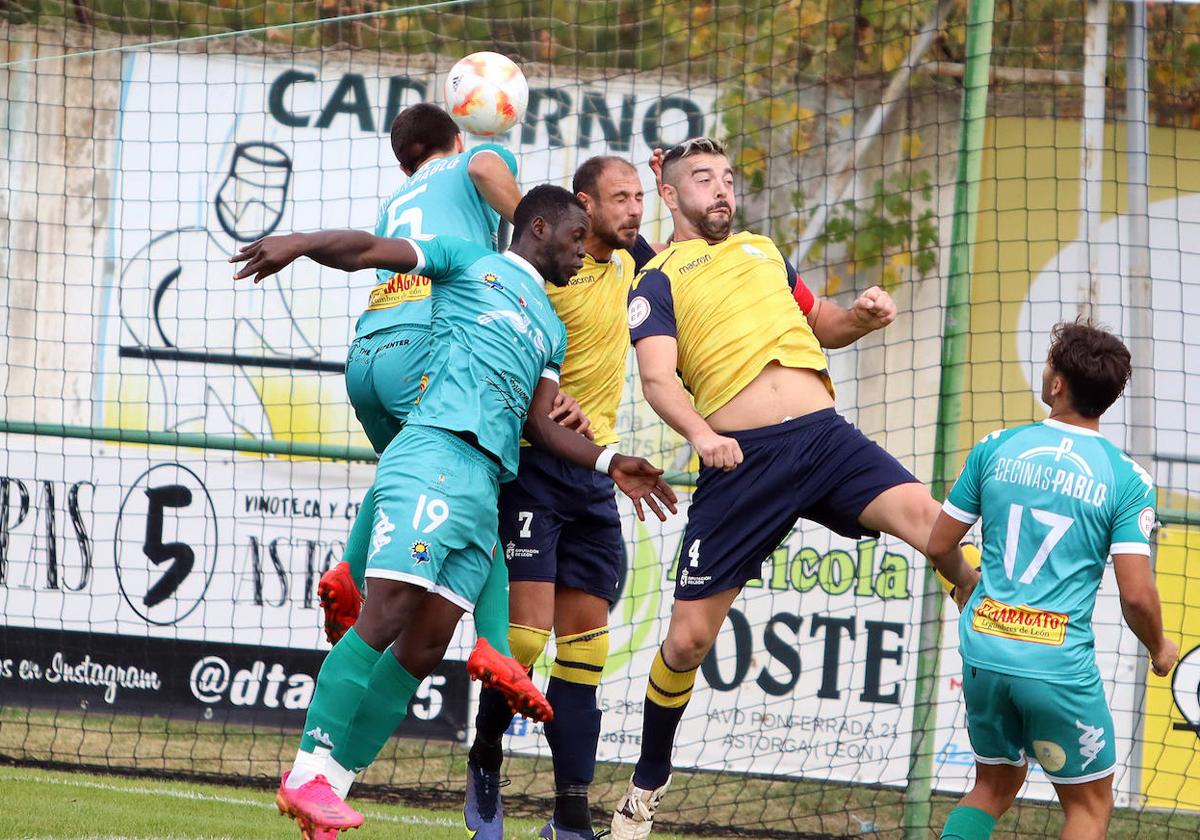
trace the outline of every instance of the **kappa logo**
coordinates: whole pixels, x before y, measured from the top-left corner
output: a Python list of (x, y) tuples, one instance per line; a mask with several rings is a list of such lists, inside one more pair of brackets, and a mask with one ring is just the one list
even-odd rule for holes
[(322, 730), (318, 725), (304, 734), (326, 747), (332, 749), (334, 745), (329, 735)]
[(371, 541), (371, 551), (368, 557), (368, 562), (374, 559), (378, 553), (392, 541), (390, 534), (396, 528), (390, 521), (384, 510), (379, 509), (374, 524)]
[(1092, 727), (1077, 720), (1076, 725), (1082, 732), (1079, 741), (1080, 755), (1086, 759), (1081, 766), (1081, 770), (1085, 770), (1097, 757), (1106, 745), (1104, 738), (1105, 732), (1103, 728)]
[(430, 544), (422, 540), (416, 540), (411, 547), (411, 554), (412, 558), (416, 564), (430, 563)]

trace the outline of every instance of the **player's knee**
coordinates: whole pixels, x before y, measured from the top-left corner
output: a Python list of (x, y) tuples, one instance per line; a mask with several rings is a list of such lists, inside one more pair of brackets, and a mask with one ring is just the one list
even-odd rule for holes
[(672, 624), (663, 645), (663, 653), (673, 667), (682, 670), (698, 668), (714, 644), (719, 627), (714, 630), (696, 623)]
[(425, 592), (411, 585), (380, 578), (369, 578), (367, 582), (369, 593), (355, 626), (356, 633), (375, 649), (383, 649), (395, 641), (405, 627), (419, 597)]
[(609, 626), (602, 626), (581, 633), (556, 637), (557, 650), (551, 676), (568, 682), (598, 687), (609, 650)]
[(546, 629), (511, 623), (509, 631), (509, 643), (513, 657), (526, 668), (531, 668), (541, 655), (546, 645), (550, 635), (550, 630)]

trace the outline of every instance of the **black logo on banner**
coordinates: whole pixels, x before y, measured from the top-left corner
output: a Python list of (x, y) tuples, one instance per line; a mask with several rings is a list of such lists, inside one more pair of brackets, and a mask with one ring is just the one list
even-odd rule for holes
[(1173, 729), (1181, 731), (1191, 731), (1200, 739), (1200, 646), (1196, 646), (1181, 658), (1175, 667), (1171, 685), (1175, 705), (1184, 718), (1186, 722), (1173, 724)]
[[(118, 714), (152, 713), (178, 719), (277, 725), (299, 730), (311, 701), (325, 652), (320, 650), (16, 627), (0, 627), (0, 706), (16, 708), (90, 708)], [(409, 714), (396, 733), (401, 736), (464, 741), (468, 725), (470, 682), (462, 661), (444, 661), (421, 683), (410, 704)]]
[(184, 466), (172, 463), (156, 465), (141, 475), (125, 495), (119, 512), (114, 543), (115, 566), (122, 595), (133, 610), (150, 624), (167, 625), (176, 623), (190, 615), (203, 600), (216, 566), (218, 546), (216, 509), (203, 483), (196, 474)]

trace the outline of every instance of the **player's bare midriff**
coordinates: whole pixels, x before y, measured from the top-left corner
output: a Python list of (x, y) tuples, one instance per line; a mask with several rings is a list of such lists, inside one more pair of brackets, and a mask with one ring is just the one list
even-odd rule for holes
[(820, 373), (814, 369), (786, 367), (772, 361), (747, 385), (727, 403), (705, 419), (716, 432), (731, 432), (766, 427), (833, 406), (834, 402)]

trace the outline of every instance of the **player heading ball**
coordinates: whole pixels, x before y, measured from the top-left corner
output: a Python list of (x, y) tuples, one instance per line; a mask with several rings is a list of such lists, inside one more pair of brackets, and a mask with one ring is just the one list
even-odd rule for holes
[(722, 146), (715, 140), (697, 137), (656, 156), (651, 166), (661, 166), (661, 194), (674, 219), (674, 243), (647, 264), (630, 291), (628, 316), (644, 394), (657, 413), (692, 444), (702, 464), (683, 539), (671, 623), (649, 674), (640, 755), (630, 786), (612, 818), (614, 840), (643, 840), (669, 784), (674, 737), (692, 691), (696, 672), (712, 645), (734, 599), (802, 516), (851, 539), (886, 531), (923, 551), (940, 508), (925, 487), (897, 461), (838, 414), (823, 347), (843, 347), (892, 322), (896, 309), (889, 295), (875, 286), (863, 292), (849, 309), (813, 295), (769, 237), (732, 229), (736, 205), (734, 172)]

